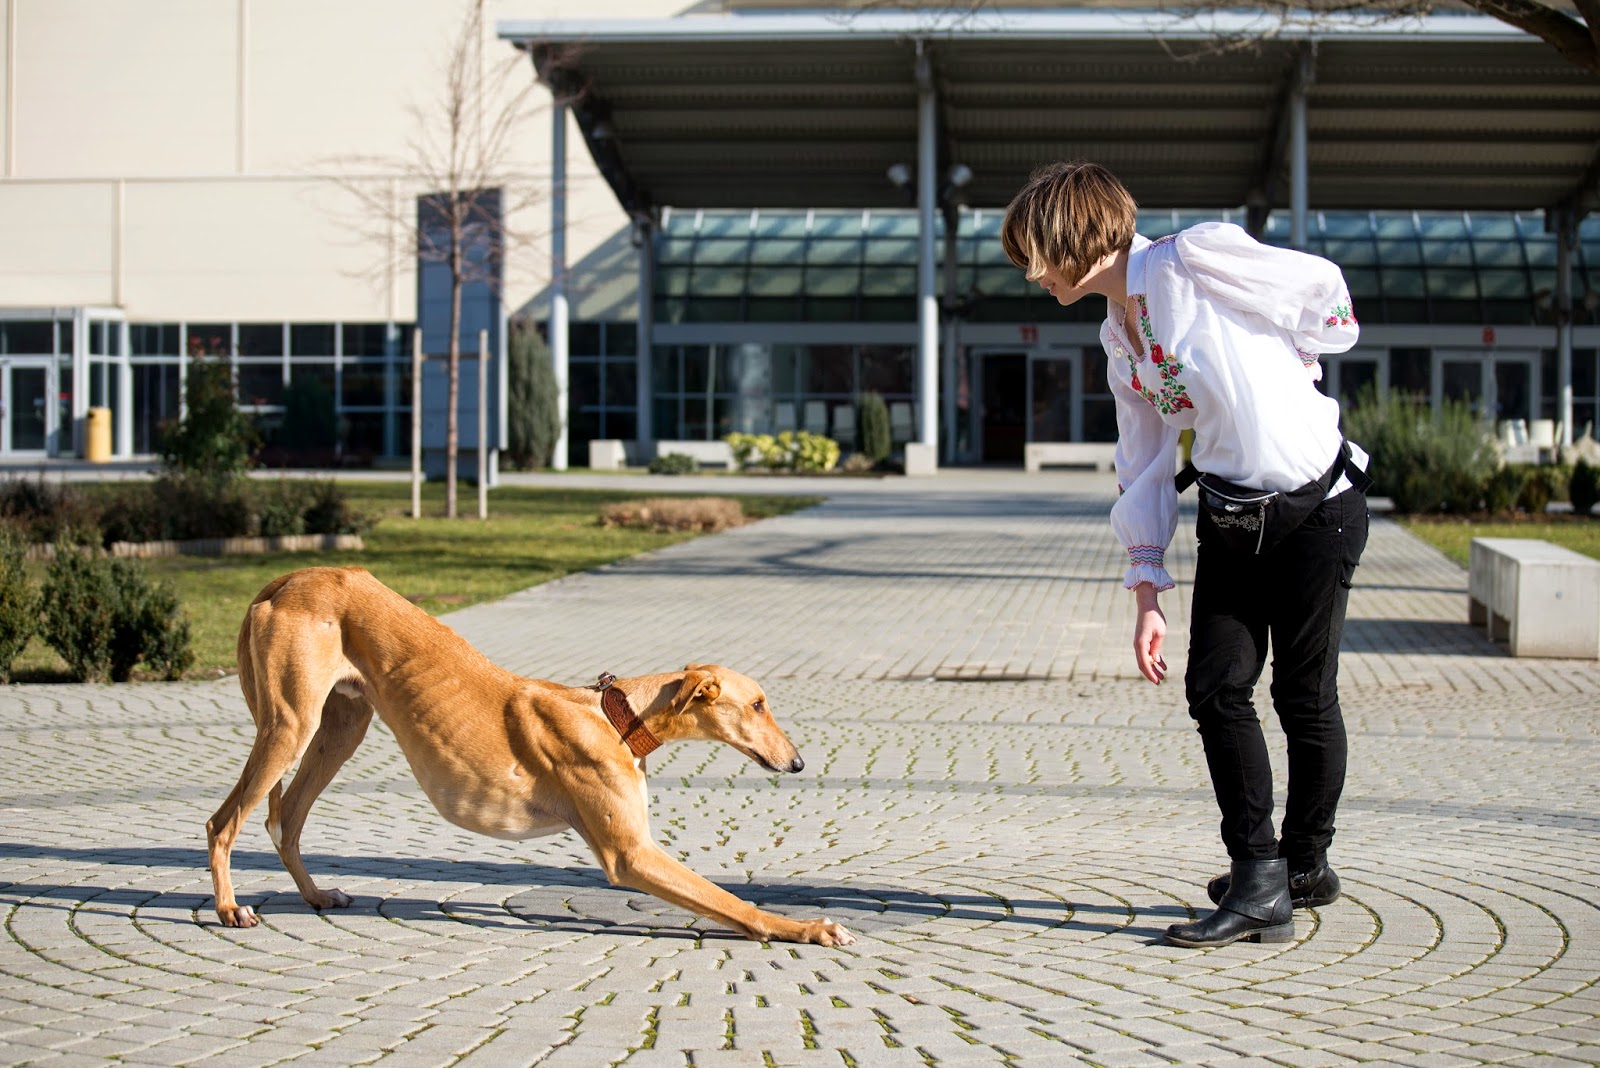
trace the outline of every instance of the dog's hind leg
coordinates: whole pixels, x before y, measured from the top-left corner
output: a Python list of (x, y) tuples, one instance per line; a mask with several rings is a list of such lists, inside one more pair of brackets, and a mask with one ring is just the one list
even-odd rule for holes
[(318, 729), (323, 692), (316, 692), (308, 671), (280, 670), (278, 665), (264, 663), (254, 656), (252, 632), (259, 636), (257, 612), (267, 606), (257, 603), (248, 615), (239, 642), (241, 686), (256, 722), (256, 738), (238, 781), (206, 825), (217, 915), (226, 927), (254, 927), (259, 921), (251, 907), (238, 905), (231, 877), (230, 853), (249, 813), (276, 787), (301, 755)]
[(370, 724), (373, 710), (365, 700), (336, 691), (325, 700), (318, 731), (301, 758), (299, 767), (280, 804), (280, 792), (275, 786), (268, 798), (267, 830), (285, 867), (294, 879), (305, 901), (315, 909), (348, 907), (352, 899), (338, 889), (320, 890), (306, 869), (300, 853), (301, 832), (310, 810), (320, 794), (362, 742)]

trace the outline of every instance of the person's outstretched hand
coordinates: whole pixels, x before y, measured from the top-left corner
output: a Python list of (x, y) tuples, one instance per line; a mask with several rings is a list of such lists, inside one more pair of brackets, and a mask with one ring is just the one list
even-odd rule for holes
[(1161, 654), (1166, 632), (1166, 621), (1158, 602), (1158, 595), (1152, 583), (1145, 582), (1137, 585), (1134, 590), (1138, 605), (1134, 641), (1134, 647), (1137, 665), (1141, 673), (1154, 684), (1158, 685), (1165, 679), (1167, 667)]

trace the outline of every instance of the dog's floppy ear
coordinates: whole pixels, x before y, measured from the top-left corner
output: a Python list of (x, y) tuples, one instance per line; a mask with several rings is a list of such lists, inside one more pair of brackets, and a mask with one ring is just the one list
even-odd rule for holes
[(709, 665), (690, 665), (686, 672), (677, 697), (674, 703), (680, 711), (687, 708), (689, 704), (698, 698), (710, 703), (714, 702), (720, 697), (721, 683), (717, 675), (708, 670)]

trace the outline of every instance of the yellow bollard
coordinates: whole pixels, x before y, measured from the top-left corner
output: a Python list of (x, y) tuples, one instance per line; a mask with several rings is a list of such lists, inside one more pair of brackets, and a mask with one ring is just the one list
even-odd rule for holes
[(92, 407), (87, 410), (85, 425), (85, 438), (84, 457), (88, 462), (101, 463), (109, 462), (111, 458), (111, 410), (106, 407)]

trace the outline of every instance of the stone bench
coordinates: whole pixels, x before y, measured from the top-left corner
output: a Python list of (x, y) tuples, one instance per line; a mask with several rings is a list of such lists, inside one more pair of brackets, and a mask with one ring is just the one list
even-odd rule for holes
[(1506, 640), (1512, 656), (1600, 659), (1600, 561), (1539, 539), (1497, 538), (1473, 538), (1469, 555), (1469, 621), (1484, 626), (1490, 640)]
[(1047, 466), (1090, 468), (1097, 471), (1108, 472), (1114, 470), (1115, 443), (1101, 442), (1027, 442), (1025, 446), (1024, 464), (1026, 473), (1037, 473)]

